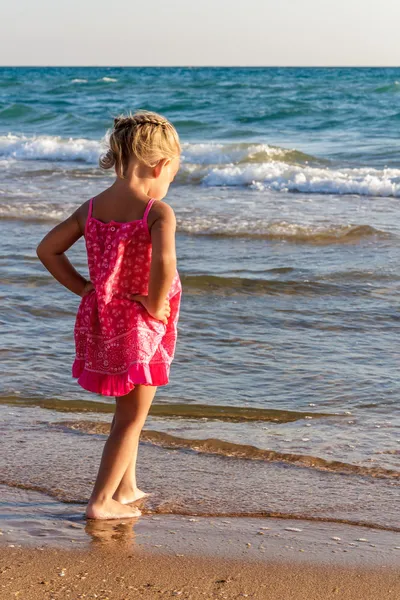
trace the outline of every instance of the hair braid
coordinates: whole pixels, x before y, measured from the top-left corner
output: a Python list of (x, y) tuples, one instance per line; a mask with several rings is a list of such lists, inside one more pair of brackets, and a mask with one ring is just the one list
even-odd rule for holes
[(123, 179), (131, 157), (135, 157), (148, 166), (153, 166), (163, 158), (173, 158), (180, 155), (181, 149), (179, 137), (173, 125), (164, 117), (155, 112), (142, 110), (133, 114), (121, 115), (114, 118), (114, 126), (109, 136), (109, 147), (99, 161), (100, 168), (108, 169), (114, 166), (118, 175)]

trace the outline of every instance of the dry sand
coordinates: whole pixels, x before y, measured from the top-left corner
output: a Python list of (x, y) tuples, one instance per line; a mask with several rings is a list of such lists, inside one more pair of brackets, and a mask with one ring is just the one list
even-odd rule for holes
[(292, 564), (283, 564), (266, 561), (259, 562), (206, 557), (159, 555), (149, 553), (123, 552), (101, 548), (92, 551), (82, 550), (16, 548), (0, 547), (1, 599), (41, 600), (46, 599), (74, 599), (121, 600), (141, 598), (148, 599), (177, 597), (196, 600), (257, 598), (261, 600), (325, 600), (331, 598), (359, 600), (373, 600), (394, 599), (400, 597), (400, 575), (398, 570), (385, 567), (365, 570), (359, 567), (329, 567), (298, 563)]

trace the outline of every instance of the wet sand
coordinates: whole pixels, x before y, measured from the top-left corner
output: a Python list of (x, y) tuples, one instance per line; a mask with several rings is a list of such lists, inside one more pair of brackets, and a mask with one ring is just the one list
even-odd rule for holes
[(280, 519), (190, 517), (179, 515), (144, 515), (135, 519), (102, 521), (86, 520), (83, 515), (84, 505), (60, 502), (44, 494), (28, 490), (2, 486), (0, 543), (1, 599), (18, 598), (25, 600), (68, 599), (129, 600), (139, 598), (181, 597), (190, 599), (255, 598), (262, 600), (316, 600), (329, 598), (378, 600), (397, 598), (400, 593), (400, 534), (395, 532), (340, 524)]

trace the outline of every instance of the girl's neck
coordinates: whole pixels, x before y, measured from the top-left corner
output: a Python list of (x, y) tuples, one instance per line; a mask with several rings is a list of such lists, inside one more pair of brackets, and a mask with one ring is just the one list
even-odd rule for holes
[(116, 179), (110, 188), (110, 190), (114, 191), (120, 197), (126, 197), (132, 199), (147, 200), (152, 196), (149, 192), (150, 188), (150, 183), (146, 180), (139, 181), (135, 178), (131, 179), (122, 179), (118, 177)]

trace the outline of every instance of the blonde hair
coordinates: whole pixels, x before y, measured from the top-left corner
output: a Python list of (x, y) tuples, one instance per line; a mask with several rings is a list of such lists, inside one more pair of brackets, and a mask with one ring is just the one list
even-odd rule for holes
[(167, 158), (172, 159), (180, 155), (182, 151), (177, 131), (174, 127), (166, 118), (159, 114), (151, 111), (142, 110), (133, 114), (121, 115), (114, 118), (114, 125), (109, 135), (108, 148), (105, 154), (100, 157), (99, 164), (102, 169), (108, 169), (114, 167), (118, 176), (123, 179), (130, 159), (133, 155), (141, 162), (150, 167), (155, 166), (160, 159)]

